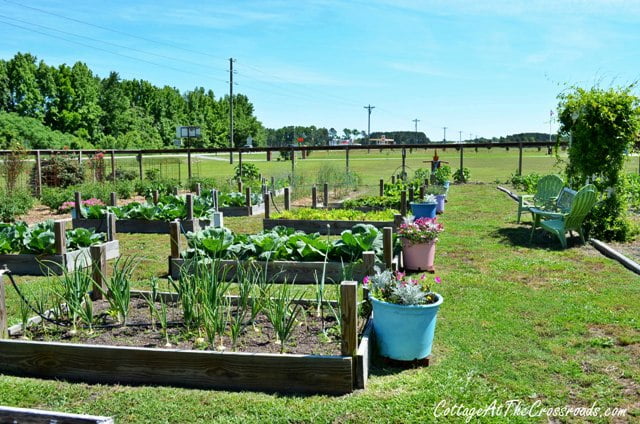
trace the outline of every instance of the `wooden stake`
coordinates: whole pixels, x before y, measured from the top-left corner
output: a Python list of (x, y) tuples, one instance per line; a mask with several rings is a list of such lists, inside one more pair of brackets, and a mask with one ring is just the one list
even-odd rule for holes
[(426, 188), (423, 184), (421, 187), (420, 185), (420, 191), (419, 196), (420, 194), (420, 198), (421, 202), (425, 197), (426, 193)]
[(111, 192), (110, 195), (110, 205), (113, 206), (117, 206), (117, 194), (115, 192)]
[(140, 151), (137, 156), (139, 168), (139, 179), (142, 180), (143, 178), (143, 164), (142, 151)]
[(402, 216), (407, 216), (407, 194), (405, 190), (401, 190), (400, 203), (400, 212)]
[(312, 187), (312, 191), (311, 195), (312, 199), (312, 208), (315, 209), (317, 208), (317, 188), (314, 184)]
[(413, 202), (414, 200), (414, 189), (412, 184), (410, 187), (409, 185), (408, 192), (409, 202)]
[(152, 193), (152, 200), (154, 204), (157, 204), (159, 200), (159, 192), (158, 190), (154, 190)]
[(263, 194), (265, 214), (265, 219), (270, 219), (270, 201), (271, 195), (268, 191)]
[(238, 179), (237, 183), (238, 185), (238, 192), (241, 193), (243, 192), (243, 183), (241, 179)]
[(77, 191), (74, 194), (74, 204), (76, 212), (76, 216), (78, 220), (83, 218), (82, 213), (82, 200), (81, 193)]
[(381, 196), (381, 198), (384, 194), (384, 181), (385, 180), (381, 179), (379, 181), (379, 196)]
[(60, 255), (64, 255), (66, 252), (66, 221), (55, 221), (54, 224), (55, 248), (56, 254)]
[(289, 187), (285, 187), (284, 190), (284, 206), (285, 210), (290, 210), (290, 189)]
[(201, 185), (200, 183), (196, 183), (195, 188), (195, 193), (197, 196), (201, 196)]
[(357, 281), (343, 281), (340, 287), (341, 297), (340, 301), (341, 311), (341, 328), (342, 332), (341, 343), (341, 353), (345, 356), (355, 356), (357, 349)]
[(116, 217), (114, 213), (108, 211), (106, 221), (107, 219), (107, 239), (108, 241), (112, 241), (116, 239)]
[(375, 252), (371, 251), (365, 251), (363, 253), (364, 273), (367, 275), (373, 275), (374, 273), (375, 260), (376, 260)]
[(328, 183), (324, 183), (323, 186), (323, 200), (325, 209), (328, 209), (329, 207), (329, 194)]
[[(102, 244), (95, 246), (89, 246), (92, 264), (92, 278), (94, 282), (91, 294), (91, 300), (98, 300), (103, 298), (103, 292), (107, 291), (106, 281), (107, 271), (106, 248), (106, 244)], [(102, 287), (102, 291), (98, 289)]]
[(112, 182), (113, 181), (115, 184), (116, 180), (116, 170), (115, 153), (113, 149), (110, 154), (111, 160)]
[(37, 150), (36, 153), (36, 172), (35, 189), (35, 193), (37, 197), (41, 197), (42, 187), (42, 177), (41, 158), (41, 154), (39, 150)]
[(171, 258), (180, 258), (181, 243), (180, 232), (180, 224), (178, 220), (170, 222), (169, 226), (170, 230), (170, 244)]
[(385, 264), (386, 269), (391, 269), (392, 265), (393, 255), (393, 229), (390, 227), (383, 227), (383, 252)]
[(193, 221), (194, 217), (193, 216), (193, 195), (189, 193), (189, 194), (186, 195), (186, 217), (187, 221)]
[(252, 215), (252, 210), (251, 191), (251, 187), (246, 187), (245, 194), (245, 202), (247, 209), (249, 217), (250, 216)]
[(7, 319), (7, 314), (5, 292), (5, 288), (3, 280), (4, 274), (8, 271), (5, 264), (4, 269), (0, 269), (0, 339), (4, 339), (8, 338)]

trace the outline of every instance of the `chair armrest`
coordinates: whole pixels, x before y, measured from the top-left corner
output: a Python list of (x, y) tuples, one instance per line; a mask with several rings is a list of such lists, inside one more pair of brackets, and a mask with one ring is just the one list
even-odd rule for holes
[(536, 208), (529, 208), (530, 212), (543, 218), (564, 218), (565, 214), (562, 213), (552, 212)]
[(529, 206), (534, 206), (533, 199), (534, 199), (534, 195), (520, 195), (519, 198), (519, 204), (522, 208), (522, 206), (526, 206), (531, 207)]

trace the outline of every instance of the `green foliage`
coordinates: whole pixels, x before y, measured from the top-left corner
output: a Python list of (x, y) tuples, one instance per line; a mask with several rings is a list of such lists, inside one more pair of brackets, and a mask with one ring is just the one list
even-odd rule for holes
[(343, 207), (346, 209), (365, 208), (380, 209), (400, 209), (400, 196), (365, 196), (354, 199), (348, 199), (343, 202)]
[[(78, 163), (77, 158), (72, 158), (61, 155), (54, 155), (49, 158), (41, 161), (41, 175), (43, 186), (60, 187), (68, 187), (74, 185), (78, 185), (84, 182), (84, 168), (82, 164)], [(35, 181), (36, 177), (35, 173), (37, 172), (35, 166), (31, 172), (31, 180)]]
[(134, 189), (137, 194), (146, 197), (152, 196), (153, 192), (157, 191), (161, 194), (169, 195), (173, 193), (173, 192), (176, 187), (180, 187), (180, 183), (178, 180), (169, 178), (157, 178), (159, 179), (151, 180), (148, 179), (144, 180), (136, 180), (134, 184)]
[(442, 185), (446, 183), (448, 181), (452, 174), (451, 167), (445, 164), (442, 164), (441, 166), (434, 171), (434, 176), (436, 183)]
[(538, 182), (541, 177), (538, 173), (532, 173), (525, 175), (518, 175), (517, 171), (513, 173), (508, 181), (511, 184), (516, 188), (523, 190), (527, 193), (532, 194), (536, 192)]
[(343, 167), (328, 163), (323, 163), (315, 175), (315, 184), (321, 188), (326, 182), (330, 188), (334, 193), (334, 197), (338, 198), (346, 195), (350, 191), (356, 191), (361, 182), (361, 178), (360, 175), (353, 171), (347, 172)]
[(455, 183), (464, 183), (469, 181), (470, 175), (470, 169), (465, 167), (461, 169), (457, 169), (453, 174), (453, 179)]
[[(30, 227), (24, 222), (19, 222), (12, 224), (0, 223), (0, 254), (18, 254), (22, 253), (39, 254), (51, 254), (55, 253), (55, 243), (54, 225), (53, 221), (49, 220)], [(101, 243), (104, 239), (104, 233), (96, 234), (93, 229), (66, 230), (66, 247), (70, 250), (89, 246)]]
[(352, 221), (356, 220), (361, 221), (392, 221), (395, 215), (398, 211), (391, 209), (387, 209), (380, 211), (375, 211), (363, 212), (358, 210), (346, 209), (328, 209), (299, 208), (288, 211), (282, 211), (281, 213), (273, 214), (274, 219), (288, 219), (311, 220), (329, 220)]
[(242, 181), (252, 181), (259, 180), (260, 172), (258, 168), (255, 164), (251, 163), (243, 162), (241, 165), (239, 164), (234, 167), (234, 180), (242, 179)]
[(20, 176), (23, 172), (26, 166), (26, 155), (27, 157), (26, 149), (23, 145), (15, 141), (13, 141), (10, 146), (10, 152), (3, 157), (2, 169), (2, 175), (5, 179), (7, 192), (12, 192), (16, 187), (16, 185)]
[(132, 196), (134, 182), (124, 180), (114, 183), (107, 182), (99, 183), (86, 183), (65, 188), (49, 187), (42, 186), (40, 202), (53, 210), (58, 210), (63, 203), (74, 201), (74, 193), (77, 191), (81, 193), (83, 199), (89, 199), (93, 198), (100, 199), (104, 204), (108, 204), (110, 200), (110, 193), (114, 191), (119, 199), (127, 199)]
[(627, 192), (629, 196), (629, 203), (631, 210), (635, 211), (636, 213), (640, 213), (640, 174), (626, 174), (626, 180)]
[(30, 117), (25, 117), (15, 113), (10, 113), (0, 110), (0, 148), (7, 149), (14, 140), (24, 143), (25, 147), (33, 149), (61, 149), (65, 147), (74, 148), (89, 148), (94, 147), (87, 143), (70, 134), (64, 134), (58, 131), (53, 130), (42, 124), (40, 120)]
[(603, 89), (598, 87), (587, 89), (575, 87), (559, 96), (560, 135), (567, 136), (572, 140), (568, 153), (569, 159), (566, 169), (568, 180), (572, 187), (579, 187), (589, 182), (595, 185), (602, 198), (584, 222), (591, 236), (609, 240), (627, 240), (632, 234), (632, 227), (627, 219), (628, 199), (624, 182), (623, 170), (626, 153), (634, 144), (640, 131), (640, 99), (632, 94), (633, 85), (627, 87)]
[(339, 239), (330, 242), (327, 237), (321, 237), (318, 233), (308, 234), (283, 227), (279, 227), (253, 235), (236, 234), (225, 228), (208, 228), (199, 232), (186, 234), (190, 249), (183, 255), (188, 259), (200, 260), (204, 257), (220, 259), (237, 259), (244, 260), (248, 259), (267, 260), (320, 261), (326, 260), (355, 262), (360, 259), (364, 251), (374, 251), (380, 261), (382, 258), (382, 232), (371, 225), (365, 224), (357, 224), (350, 230), (342, 231)]
[(0, 189), (0, 221), (7, 222), (13, 221), (17, 217), (25, 214), (33, 207), (34, 199), (29, 191), (24, 189), (15, 189), (11, 191), (5, 191), (4, 189)]

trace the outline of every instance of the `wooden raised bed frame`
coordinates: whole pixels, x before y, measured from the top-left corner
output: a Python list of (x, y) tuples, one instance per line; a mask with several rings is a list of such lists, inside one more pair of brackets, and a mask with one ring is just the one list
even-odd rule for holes
[[(66, 239), (65, 234), (67, 221), (62, 220), (54, 222), (55, 243), (56, 253), (52, 255), (18, 254), (10, 254), (0, 255), (0, 266), (6, 265), (14, 275), (60, 275), (67, 271), (71, 271), (91, 265), (92, 260), (91, 248), (83, 248), (72, 251), (66, 251)], [(106, 260), (114, 259), (119, 257), (119, 241), (112, 238), (112, 234), (107, 233), (107, 242), (100, 244), (105, 247)]]
[[(321, 261), (306, 262), (288, 261), (274, 261), (270, 262), (256, 261), (255, 264), (262, 269), (267, 268), (267, 277), (270, 281), (306, 284), (316, 282), (316, 277), (321, 278), (325, 263)], [(343, 279), (343, 268), (351, 267), (351, 273), (350, 278), (360, 281), (367, 275), (373, 274), (376, 260), (375, 252), (363, 252), (363, 263), (353, 264), (337, 262), (326, 262), (325, 280), (337, 282)], [(171, 254), (168, 259), (169, 265), (168, 274), (175, 279), (179, 278), (186, 261), (181, 256), (180, 228), (177, 223), (172, 223), (172, 232), (170, 237), (171, 249)], [(387, 269), (397, 269), (399, 265), (399, 258), (393, 256), (393, 233), (392, 228), (386, 226), (383, 230), (383, 240), (384, 262), (380, 268)], [(237, 265), (246, 263), (244, 261), (228, 260), (220, 260), (220, 265), (226, 269), (226, 275), (230, 280), (235, 277)]]
[[(246, 390), (273, 392), (342, 395), (366, 387), (370, 357), (370, 346), (372, 327), (367, 319), (359, 341), (358, 337), (357, 282), (351, 281), (341, 283), (341, 313), (342, 325), (341, 356), (246, 353), (106, 346), (4, 339), (0, 340), (0, 372), (23, 377), (55, 379), (102, 384), (163, 385), (205, 389)], [(0, 319), (7, 316), (4, 299), (0, 296)], [(7, 336), (6, 321), (0, 339)], [(0, 271), (0, 285), (3, 276)]]

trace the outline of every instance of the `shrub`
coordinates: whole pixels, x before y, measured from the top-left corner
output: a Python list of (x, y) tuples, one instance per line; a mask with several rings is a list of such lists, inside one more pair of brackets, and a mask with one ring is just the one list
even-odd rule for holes
[(7, 192), (12, 192), (15, 188), (19, 177), (24, 171), (26, 164), (25, 160), (27, 155), (26, 152), (26, 148), (21, 144), (15, 141), (11, 143), (10, 149), (10, 153), (4, 156), (3, 162), (2, 173), (5, 178)]
[(516, 170), (511, 176), (507, 182), (514, 186), (516, 188), (524, 191), (531, 194), (535, 193), (537, 186), (538, 182), (541, 177), (540, 175), (534, 172), (526, 175), (518, 175)]
[(138, 180), (134, 183), (134, 187), (137, 194), (147, 197), (152, 195), (153, 191), (157, 190), (161, 194), (172, 194), (175, 187), (180, 187), (180, 184), (178, 180), (172, 179), (166, 178), (168, 179), (146, 180)]
[[(84, 167), (75, 159), (69, 159), (60, 155), (53, 155), (52, 158), (41, 160), (41, 174), (43, 186), (58, 187), (67, 187), (80, 184), (84, 181)], [(36, 166), (31, 170), (31, 180), (35, 182), (36, 176)]]
[(243, 162), (240, 167), (240, 164), (235, 166), (234, 179), (240, 179), (241, 171), (242, 169), (242, 181), (259, 180), (260, 176), (260, 172), (258, 168), (255, 164)]
[[(116, 169), (116, 181), (122, 181), (124, 180), (132, 182), (138, 178), (138, 173), (134, 171), (130, 170), (128, 170)], [(106, 178), (107, 180), (112, 181), (113, 181), (113, 177), (110, 173)]]
[(34, 199), (29, 191), (24, 189), (15, 189), (11, 191), (6, 191), (0, 188), (0, 219), (4, 222), (14, 221), (16, 217), (26, 214), (32, 207), (34, 203)]
[(439, 168), (437, 168), (434, 172), (435, 183), (442, 185), (448, 182), (452, 172), (450, 166), (442, 164)]
[(455, 183), (464, 183), (468, 181), (469, 181), (470, 175), (470, 171), (468, 168), (464, 167), (464, 168), (456, 170), (453, 175), (453, 179)]
[(67, 188), (49, 187), (43, 186), (42, 188), (40, 200), (41, 203), (53, 210), (58, 210), (63, 203), (70, 200), (73, 200), (73, 190)]

